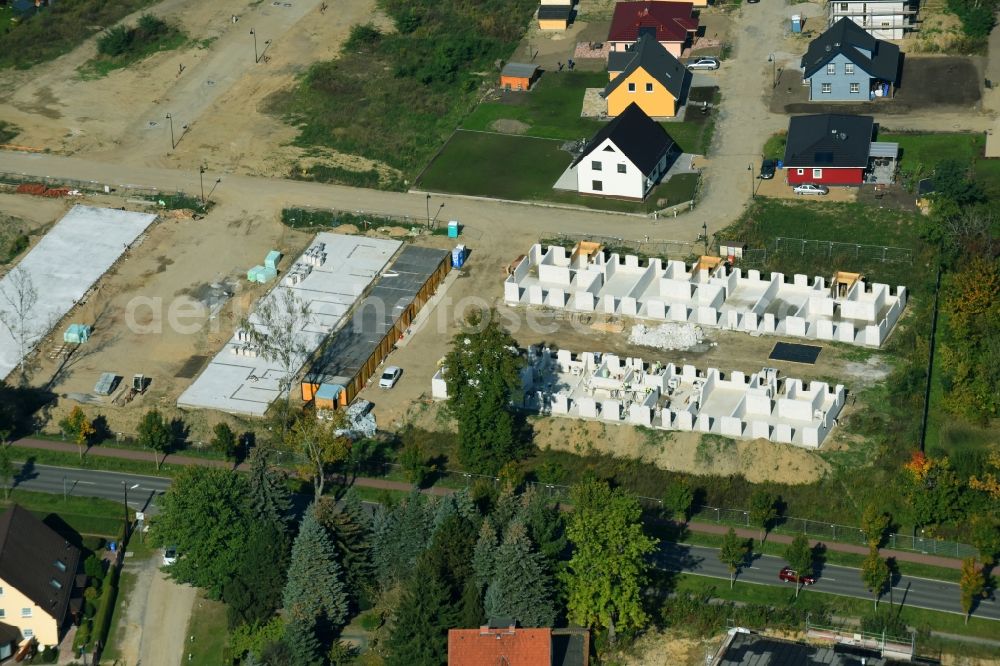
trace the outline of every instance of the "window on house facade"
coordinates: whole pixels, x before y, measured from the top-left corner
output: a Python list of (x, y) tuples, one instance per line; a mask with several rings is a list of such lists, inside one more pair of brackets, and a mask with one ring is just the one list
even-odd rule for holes
[(836, 64), (834, 63), (829, 63), (826, 68), (826, 71), (827, 75), (835, 75), (836, 73)]
[(597, 191), (603, 191), (603, 185), (602, 181), (598, 180), (593, 180), (592, 183), (592, 190)]
[(822, 177), (823, 170), (820, 168), (815, 168), (813, 169), (812, 170), (812, 177), (817, 179)]
[(653, 84), (651, 83), (646, 83), (645, 86), (645, 90), (648, 94), (653, 92)]
[(853, 63), (846, 63), (845, 66), (845, 74), (848, 75), (853, 75), (854, 73), (854, 67)]
[(849, 10), (849, 6), (848, 3), (844, 2), (845, 3), (840, 3), (840, 10), (845, 12)]
[(626, 168), (626, 164), (620, 162), (617, 166), (617, 172), (621, 174), (625, 174), (627, 170)]
[(800, 176), (804, 174), (804, 169), (800, 168), (799, 167), (796, 171), (798, 176), (799, 174)]
[(24, 618), (28, 618), (32, 617), (32, 608), (30, 607), (25, 607), (21, 609), (21, 617)]
[(821, 86), (821, 93), (831, 93), (832, 91), (832, 84), (830, 83), (822, 83)]
[(597, 171), (601, 171), (602, 169), (602, 163), (596, 160), (591, 162), (591, 166), (592, 170)]
[(628, 92), (636, 92), (636, 84), (631, 82), (627, 84), (628, 86)]
[(5, 609), (0, 608), (0, 619), (1, 619), (5, 618)]
[(24, 638), (28, 639), (33, 638), (34, 634), (32, 629), (30, 629), (26, 628), (22, 630), (22, 634)]
[(850, 86), (850, 91), (852, 94), (856, 94), (860, 92), (860, 84), (858, 83), (851, 83)]
[(889, 21), (882, 21), (881, 27), (884, 28), (890, 28), (890, 24), (891, 25)]

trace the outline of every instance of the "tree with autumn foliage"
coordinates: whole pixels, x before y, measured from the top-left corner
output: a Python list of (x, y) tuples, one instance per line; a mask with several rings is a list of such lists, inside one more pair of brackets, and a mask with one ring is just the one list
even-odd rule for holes
[(982, 569), (977, 566), (975, 558), (966, 558), (962, 562), (959, 585), (960, 589), (960, 601), (966, 625), (975, 606), (977, 600), (985, 596), (986, 592), (986, 582)]
[(941, 310), (943, 315), (940, 354), (945, 407), (952, 413), (978, 422), (1000, 415), (1000, 339), (1000, 260), (981, 255), (973, 255), (963, 262), (960, 269), (949, 276), (942, 290)]
[(960, 515), (962, 510), (961, 484), (947, 457), (936, 458), (928, 456), (921, 452), (915, 452), (904, 466), (903, 483), (903, 491), (913, 524), (921, 525), (938, 524), (951, 521)]
[(79, 406), (74, 406), (69, 415), (59, 422), (59, 426), (66, 435), (70, 436), (77, 445), (81, 461), (83, 460), (84, 451), (89, 443), (91, 437), (95, 434), (96, 430), (92, 423), (86, 416)]

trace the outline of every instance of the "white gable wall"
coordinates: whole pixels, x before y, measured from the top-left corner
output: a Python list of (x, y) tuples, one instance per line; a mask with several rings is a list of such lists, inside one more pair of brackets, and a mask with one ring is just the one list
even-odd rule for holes
[[(581, 160), (577, 168), (578, 180), (578, 191), (581, 193), (642, 199), (646, 192), (646, 177), (615, 145), (610, 139), (606, 139)], [(625, 164), (625, 173), (619, 173), (619, 164)], [(600, 189), (594, 188), (594, 181), (599, 181), (601, 185)], [(599, 163), (600, 169), (594, 169), (594, 162)], [(611, 147), (610, 151), (605, 149)]]

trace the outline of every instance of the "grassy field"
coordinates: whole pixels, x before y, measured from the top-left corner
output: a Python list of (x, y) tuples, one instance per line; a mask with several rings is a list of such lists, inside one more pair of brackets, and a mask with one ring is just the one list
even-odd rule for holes
[(549, 72), (541, 77), (531, 91), (504, 93), (503, 101), (480, 103), (462, 122), (461, 127), (468, 130), (495, 131), (494, 123), (499, 120), (514, 120), (528, 125), (524, 135), (536, 137), (568, 140), (589, 139), (604, 123), (596, 119), (580, 117), (585, 89), (606, 86), (608, 79), (606, 72)]
[[(560, 149), (563, 141), (484, 132), (458, 131), (420, 177), (417, 186), (425, 190), (491, 197), (523, 201), (539, 201), (575, 205), (598, 209), (626, 212), (646, 213), (656, 209), (658, 200), (667, 199), (669, 205), (690, 200), (694, 195), (698, 176), (693, 174), (675, 178), (661, 184), (642, 202), (584, 196), (571, 192), (551, 188), (572, 161), (571, 153)], [(484, 164), (503, 164), (507, 167), (501, 177), (480, 167)]]
[(228, 639), (226, 608), (224, 603), (207, 598), (200, 591), (194, 604), (188, 628), (185, 636), (192, 638), (186, 642), (188, 657), (184, 662), (197, 666), (214, 666), (227, 663)]
[[(796, 600), (793, 589), (740, 582), (738, 577), (734, 588), (730, 590), (728, 581), (695, 575), (683, 574), (678, 576), (675, 591), (710, 595), (714, 598), (777, 606), (792, 604), (807, 608), (827, 604), (834, 608), (834, 614), (840, 617), (851, 617), (856, 618), (871, 614), (873, 610), (873, 601), (804, 590)], [(973, 616), (965, 626), (962, 615), (907, 607), (897, 607), (892, 611), (899, 613), (901, 619), (909, 625), (921, 629), (985, 638), (996, 638), (999, 623)], [(879, 603), (880, 612), (888, 611), (889, 599), (885, 596)]]
[(991, 197), (1000, 196), (1000, 159), (984, 159), (985, 135), (977, 133), (935, 133), (931, 134), (901, 133), (879, 135), (878, 140), (899, 143), (901, 151), (900, 160), (901, 180), (905, 186), (913, 188), (917, 179), (929, 176), (933, 171), (937, 163), (946, 160), (955, 160), (972, 165), (976, 180), (980, 182)]
[(124, 511), (122, 504), (97, 498), (69, 497), (65, 501), (61, 495), (35, 492), (14, 488), (6, 501), (0, 498), (0, 509), (4, 510), (15, 503), (25, 507), (37, 516), (44, 519), (51, 514), (57, 514), (67, 525), (80, 534), (110, 537), (117, 535), (122, 526)]
[(121, 655), (118, 647), (123, 638), (119, 633), (125, 627), (119, 627), (121, 620), (121, 615), (136, 584), (137, 574), (122, 570), (119, 577), (117, 601), (112, 616), (106, 643), (107, 647), (102, 654), (102, 659), (115, 664)]
[(177, 49), (188, 43), (188, 38), (183, 32), (176, 28), (172, 28), (168, 33), (140, 45), (123, 55), (112, 57), (99, 55), (76, 68), (82, 80), (91, 80), (101, 78), (116, 70), (128, 67), (147, 58), (155, 53)]
[(773, 135), (766, 141), (762, 151), (763, 158), (779, 159), (783, 160), (787, 141), (787, 132), (782, 131)]
[(48, 61), (70, 51), (104, 27), (112, 25), (133, 12), (153, 4), (153, 0), (120, 0), (116, 2), (106, 2), (102, 0), (76, 0), (72, 2), (56, 2), (31, 16), (14, 23), (4, 20), (4, 26), (7, 30), (0, 29), (0, 68), (12, 68), (25, 69), (39, 63)]

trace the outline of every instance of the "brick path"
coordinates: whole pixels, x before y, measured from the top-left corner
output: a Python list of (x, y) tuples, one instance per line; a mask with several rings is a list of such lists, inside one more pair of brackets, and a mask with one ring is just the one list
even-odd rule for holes
[[(957, 559), (898, 550), (882, 549), (881, 554), (885, 557), (891, 557), (899, 561), (919, 563), (957, 570), (961, 568), (961, 561)], [(151, 453), (143, 451), (96, 446), (89, 449), (85, 455), (94, 458), (113, 458), (151, 462)], [(67, 442), (26, 438), (14, 442), (19, 447), (62, 452), (77, 453), (77, 445)], [(405, 482), (359, 477), (352, 480), (354, 485), (368, 488), (409, 492), (413, 486)], [(171, 454), (167, 454), (165, 462), (178, 465), (196, 465), (231, 468), (233, 464), (221, 460)], [(722, 535), (728, 531), (729, 525), (692, 521), (687, 528), (694, 532)], [(828, 550), (865, 555), (869, 552), (865, 546), (834, 542), (822, 542)], [(424, 494), (442, 496), (454, 493), (454, 489), (435, 486), (422, 490)], [(759, 538), (759, 530), (740, 528), (735, 528), (737, 535), (746, 538)], [(792, 541), (792, 536), (771, 533), (767, 538), (771, 542), (788, 544)], [(241, 471), (248, 471), (248, 466), (245, 462), (235, 468)], [(811, 539), (809, 544), (814, 545), (820, 542)]]

